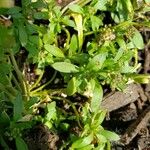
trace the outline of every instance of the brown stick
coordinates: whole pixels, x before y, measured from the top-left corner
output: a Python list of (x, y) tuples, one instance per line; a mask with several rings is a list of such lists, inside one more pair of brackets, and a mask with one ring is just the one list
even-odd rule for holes
[(134, 84), (131, 84), (122, 92), (119, 91), (112, 93), (113, 94), (107, 97), (103, 99), (105, 100), (103, 100), (101, 105), (102, 109), (107, 109), (109, 113), (110, 112), (113, 111), (127, 105), (128, 104), (129, 104), (137, 100), (139, 96), (139, 92), (140, 88), (138, 85)]
[(134, 123), (130, 125), (128, 129), (126, 131), (124, 135), (122, 135), (121, 140), (120, 139), (121, 144), (126, 145), (128, 145), (133, 139), (140, 131), (141, 129), (145, 127), (150, 119), (150, 107), (149, 105), (145, 111), (143, 111), (143, 112), (137, 119)]

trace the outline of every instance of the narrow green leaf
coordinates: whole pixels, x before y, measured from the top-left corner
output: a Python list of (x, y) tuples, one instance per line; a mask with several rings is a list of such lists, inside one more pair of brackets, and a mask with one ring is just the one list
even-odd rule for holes
[(56, 102), (51, 102), (51, 103), (47, 105), (47, 111), (48, 113), (46, 115), (47, 120), (50, 121), (51, 119), (55, 119), (56, 115)]
[(91, 18), (92, 29), (93, 31), (97, 31), (102, 24), (103, 26), (103, 23), (101, 19), (95, 16), (91, 16), (90, 18)]
[(75, 22), (72, 20), (71, 20), (69, 16), (65, 16), (62, 18), (62, 22), (66, 25), (74, 28), (75, 26)]
[(131, 40), (136, 47), (136, 48), (141, 49), (145, 48), (144, 47), (144, 42), (142, 36), (138, 30), (136, 30), (133, 36), (133, 38), (131, 38)]
[(83, 19), (81, 14), (74, 14), (76, 13), (72, 14), (73, 17), (75, 21), (77, 30), (78, 32), (78, 39), (79, 49), (79, 53), (81, 51), (83, 43), (83, 26), (82, 22), (83, 24)]
[(140, 74), (142, 75), (138, 74), (140, 75), (136, 74), (133, 74), (131, 77), (135, 82), (143, 84), (147, 84), (150, 83), (150, 75), (142, 74), (144, 75)]
[(10, 119), (9, 115), (4, 111), (1, 113), (0, 114), (0, 127), (7, 125), (9, 125)]
[(101, 134), (104, 136), (109, 140), (113, 141), (117, 141), (121, 138), (115, 133), (107, 130), (103, 130), (102, 132), (101, 130)]
[(23, 47), (27, 44), (28, 38), (28, 36), (24, 25), (22, 24), (24, 23), (20, 23), (18, 24), (19, 38), (20, 42)]
[(35, 19), (48, 19), (49, 15), (48, 17), (48, 12), (35, 12), (33, 16), (34, 16)]
[(22, 6), (25, 7), (26, 7), (31, 4), (31, 0), (22, 0), (24, 1), (20, 1), (22, 2)]
[(28, 150), (28, 149), (27, 145), (21, 137), (16, 137), (15, 142), (16, 140), (16, 144), (17, 150)]
[(101, 86), (98, 82), (94, 81), (95, 82), (95, 86), (93, 92), (93, 97), (91, 99), (91, 108), (93, 112), (95, 112), (99, 110), (100, 108), (100, 104), (102, 100), (103, 96), (103, 91)]
[(83, 12), (82, 6), (81, 8), (80, 6), (76, 4), (73, 4), (69, 6), (69, 9), (74, 12), (82, 14)]
[(93, 139), (93, 134), (88, 135), (90, 136), (84, 137), (74, 142), (71, 147), (72, 148), (76, 149), (77, 147), (77, 149), (82, 148), (89, 145), (89, 143), (90, 145)]
[(5, 140), (3, 136), (2, 135), (1, 133), (0, 135), (0, 144), (4, 149), (5, 150), (10, 150), (10, 149)]
[(74, 77), (68, 82), (67, 91), (67, 95), (70, 96), (74, 94), (77, 90), (76, 83), (76, 78)]
[(88, 68), (88, 69), (96, 71), (100, 70), (102, 68), (103, 64), (104, 63), (106, 59), (107, 53), (101, 53), (93, 57), (91, 61), (89, 62), (87, 66)]
[(61, 72), (66, 73), (78, 72), (77, 68), (78, 67), (70, 63), (64, 62), (57, 62), (53, 64), (52, 67), (56, 70)]
[(93, 150), (94, 148), (94, 144), (89, 144), (91, 145), (88, 145), (79, 149), (80, 150)]
[(62, 50), (55, 46), (47, 44), (44, 45), (44, 46), (46, 50), (52, 54), (53, 55), (57, 57), (64, 57), (64, 55), (62, 51)]
[(115, 62), (119, 60), (122, 56), (124, 52), (124, 49), (123, 48), (119, 48), (117, 53), (114, 59)]
[(99, 141), (103, 141), (103, 143), (106, 143), (107, 142), (107, 138), (104, 136), (99, 132), (97, 134), (96, 132), (96, 137), (97, 137)]
[(106, 5), (108, 1), (109, 0), (98, 0), (96, 4), (94, 6), (95, 9), (98, 10), (96, 9), (102, 10), (106, 10)]
[(21, 119), (23, 110), (23, 102), (21, 93), (17, 93), (19, 94), (17, 95), (15, 100), (14, 101), (13, 115), (14, 122), (15, 121), (16, 121), (20, 119)]
[(103, 110), (104, 111), (100, 111), (96, 114), (94, 122), (96, 122), (94, 124), (98, 126), (99, 125), (101, 125), (105, 118), (107, 112)]
[(77, 52), (78, 47), (78, 43), (77, 36), (74, 34), (71, 39), (69, 51), (69, 56), (73, 56), (71, 55), (75, 54), (76, 50)]

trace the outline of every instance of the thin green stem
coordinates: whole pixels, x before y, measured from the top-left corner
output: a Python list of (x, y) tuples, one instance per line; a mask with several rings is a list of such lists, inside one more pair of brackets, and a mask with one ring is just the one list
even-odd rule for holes
[(43, 76), (44, 72), (43, 70), (42, 72), (39, 76), (36, 82), (31, 86), (30, 91), (36, 87), (40, 82)]
[(18, 89), (22, 92), (22, 90), (17, 80), (13, 74), (12, 75), (12, 79)]
[(66, 46), (65, 46), (67, 50), (69, 48), (70, 36), (70, 32), (64, 27), (62, 27), (62, 30), (64, 30), (67, 36), (66, 42)]
[(95, 32), (100, 32), (98, 31), (91, 31), (83, 34), (85, 35), (83, 36), (87, 36), (97, 33)]
[(26, 101), (27, 98), (27, 94), (28, 96), (27, 92), (27, 88), (25, 83), (24, 80), (23, 76), (21, 72), (18, 67), (17, 63), (12, 52), (10, 50), (10, 57), (13, 65), (16, 73), (19, 81), (21, 85), (22, 93), (23, 91), (23, 96)]
[(77, 118), (77, 122), (80, 128), (82, 129), (81, 123), (80, 122), (80, 118), (79, 120), (80, 116), (74, 104), (69, 100), (65, 98), (61, 97), (57, 97), (53, 96), (52, 98), (56, 99), (57, 100), (63, 100), (70, 104), (73, 109), (74, 112)]
[(51, 89), (47, 90), (39, 91), (32, 93), (31, 91), (30, 96), (41, 96), (39, 97), (49, 95), (51, 96), (55, 95), (59, 95), (66, 92), (66, 89), (64, 88), (60, 89)]
[(36, 89), (29, 93), (31, 93), (32, 94), (42, 90), (44, 88), (48, 85), (55, 79), (57, 72), (58, 71), (55, 71), (52, 77), (48, 82)]

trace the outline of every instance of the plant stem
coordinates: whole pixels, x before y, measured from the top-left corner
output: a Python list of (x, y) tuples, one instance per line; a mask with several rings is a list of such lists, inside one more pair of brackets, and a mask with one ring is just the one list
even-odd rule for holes
[(64, 30), (67, 36), (66, 43), (66, 49), (70, 48), (69, 47), (70, 37), (70, 32), (64, 27), (62, 27), (62, 30)]
[(10, 50), (10, 57), (15, 70), (19, 81), (20, 82), (23, 95), (24, 100), (27, 100), (27, 94), (28, 96), (27, 92), (27, 88), (25, 83), (24, 80), (23, 76), (21, 72), (18, 67), (17, 63), (12, 52)]
[(35, 93), (41, 90), (48, 85), (55, 79), (57, 72), (58, 71), (55, 71), (52, 77), (48, 82), (36, 89), (31, 92), (31, 94)]
[(20, 91), (22, 92), (22, 90), (17, 80), (13, 74), (12, 75), (12, 79), (15, 84)]
[(82, 129), (81, 123), (80, 122), (80, 118), (79, 120), (80, 116), (74, 104), (69, 100), (65, 98), (61, 97), (57, 97), (53, 96), (54, 97), (50, 97), (55, 99), (58, 100), (63, 100), (70, 104), (73, 109), (75, 114), (77, 118), (77, 122), (80, 128)]
[(44, 72), (44, 70), (39, 76), (36, 82), (31, 86), (30, 90), (34, 89), (40, 82), (43, 76)]

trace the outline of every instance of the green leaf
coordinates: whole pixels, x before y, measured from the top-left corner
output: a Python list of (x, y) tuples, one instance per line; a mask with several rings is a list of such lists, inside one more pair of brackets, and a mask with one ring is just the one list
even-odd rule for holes
[(103, 23), (101, 19), (95, 16), (91, 16), (90, 19), (91, 17), (92, 29), (93, 31), (97, 31), (102, 24), (103, 26)]
[(35, 12), (34, 15), (33, 15), (35, 19), (49, 19), (48, 12)]
[(78, 33), (78, 39), (79, 49), (79, 53), (81, 51), (83, 42), (83, 22), (82, 24), (83, 20), (82, 15), (80, 14), (74, 14), (76, 13), (72, 14), (73, 19), (74, 18), (76, 25), (76, 26)]
[(82, 148), (86, 146), (90, 145), (93, 140), (93, 134), (90, 134), (89, 136), (81, 138), (73, 143), (71, 147), (72, 148), (77, 149)]
[(5, 150), (10, 150), (9, 146), (7, 144), (2, 134), (0, 134), (0, 144), (4, 149)]
[(34, 104), (38, 102), (38, 98), (36, 97), (31, 97), (28, 102), (27, 100), (25, 103), (25, 107), (27, 110), (31, 108)]
[(19, 7), (15, 6), (15, 7), (10, 8), (7, 13), (10, 15), (14, 15), (20, 13), (22, 9)]
[(28, 149), (27, 145), (21, 137), (16, 137), (15, 142), (16, 142), (16, 146), (17, 150), (28, 150)]
[(9, 115), (4, 111), (1, 113), (0, 114), (0, 127), (7, 125), (9, 125), (10, 119)]
[(119, 60), (122, 56), (124, 52), (124, 49), (123, 48), (119, 48), (117, 53), (114, 59), (115, 62)]
[(11, 69), (11, 65), (6, 63), (0, 63), (0, 73), (2, 73), (6, 75), (10, 73)]
[(19, 94), (17, 95), (15, 100), (14, 101), (13, 115), (14, 122), (15, 121), (16, 121), (22, 118), (23, 106), (23, 102), (21, 93), (17, 93)]
[(127, 9), (129, 13), (132, 13), (130, 15), (134, 16), (133, 15), (133, 7), (131, 1), (132, 0), (121, 0), (124, 2), (122, 3), (126, 5), (123, 6), (127, 8), (125, 9)]
[(70, 96), (74, 94), (77, 90), (76, 83), (76, 78), (74, 77), (68, 82), (67, 89), (67, 95)]
[(100, 110), (96, 115), (94, 119), (94, 125), (98, 125), (97, 126), (101, 125), (105, 118), (107, 112), (103, 110), (103, 111)]
[(108, 1), (109, 0), (98, 0), (96, 4), (94, 6), (95, 9), (98, 10), (96, 9), (101, 10), (106, 10), (106, 5)]
[(25, 47), (29, 53), (28, 58), (36, 58), (34, 57), (38, 56), (39, 52), (39, 50), (37, 46), (37, 45), (34, 44), (30, 42), (28, 42)]
[(97, 137), (99, 141), (103, 141), (103, 143), (106, 143), (107, 141), (106, 137), (104, 136), (99, 132), (97, 134), (96, 132), (96, 137)]
[(52, 67), (56, 70), (61, 72), (66, 73), (78, 72), (77, 68), (78, 67), (70, 63), (64, 62), (57, 62), (53, 64)]
[(73, 56), (71, 55), (75, 54), (76, 50), (77, 52), (78, 46), (78, 41), (76, 35), (74, 34), (71, 39), (69, 51), (69, 56)]
[(31, 4), (31, 0), (22, 0), (24, 1), (20, 1), (22, 2), (22, 6), (25, 7), (26, 7)]
[(69, 6), (69, 9), (74, 12), (82, 14), (83, 12), (82, 6), (81, 8), (80, 6), (76, 4), (73, 4)]
[(135, 81), (135, 82), (143, 84), (147, 84), (150, 83), (150, 75), (145, 74), (141, 75), (143, 74), (139, 75), (141, 74), (132, 74), (131, 78)]
[(84, 147), (78, 149), (80, 150), (93, 150), (94, 148), (94, 144), (91, 144)]
[(92, 61), (91, 59), (87, 66), (88, 69), (96, 71), (100, 70), (102, 68), (103, 64), (104, 63), (106, 59), (107, 53), (101, 53), (97, 55), (92, 58)]
[(121, 138), (115, 133), (107, 130), (103, 130), (102, 129), (101, 134), (107, 138), (109, 140), (113, 141), (117, 141)]
[(93, 150), (104, 150), (105, 148), (105, 143), (100, 142), (96, 148)]
[(118, 23), (121, 22), (125, 21), (130, 20), (133, 18), (134, 14), (133, 8), (132, 4), (130, 0), (118, 0), (117, 2), (117, 6), (116, 7), (117, 13), (112, 12), (112, 15), (111, 13), (113, 20), (114, 18), (114, 21)]
[[(0, 25), (0, 54), (3, 55), (3, 51), (4, 53), (3, 49), (9, 49), (13, 47), (15, 43), (15, 39), (13, 34), (13, 30), (7, 28), (7, 27)], [(0, 57), (1, 59), (1, 55)]]
[(47, 44), (44, 45), (44, 46), (46, 50), (52, 54), (53, 55), (57, 57), (65, 57), (62, 51), (62, 50), (55, 46)]
[(133, 36), (133, 38), (131, 38), (132, 43), (137, 47), (135, 48), (142, 49), (144, 48), (144, 42), (142, 36), (138, 30), (136, 30)]
[(91, 108), (93, 112), (95, 112), (99, 110), (100, 109), (100, 105), (103, 97), (103, 91), (101, 86), (100, 83), (99, 83), (93, 79), (90, 81), (93, 85), (92, 81), (93, 82), (95, 82), (95, 86), (93, 90), (93, 95), (91, 99)]
[(51, 102), (51, 103), (47, 105), (47, 111), (48, 113), (46, 114), (46, 118), (49, 122), (51, 119), (55, 119), (56, 117), (56, 102)]
[(66, 25), (74, 28), (75, 26), (75, 24), (73, 20), (71, 20), (69, 16), (65, 16), (62, 18), (62, 22)]
[(28, 39), (28, 37), (25, 26), (23, 25), (24, 24), (19, 22), (18, 26), (16, 27), (18, 27), (19, 37), (20, 42), (23, 47), (26, 46)]
[(148, 4), (150, 4), (150, 0), (146, 0), (144, 1)]

